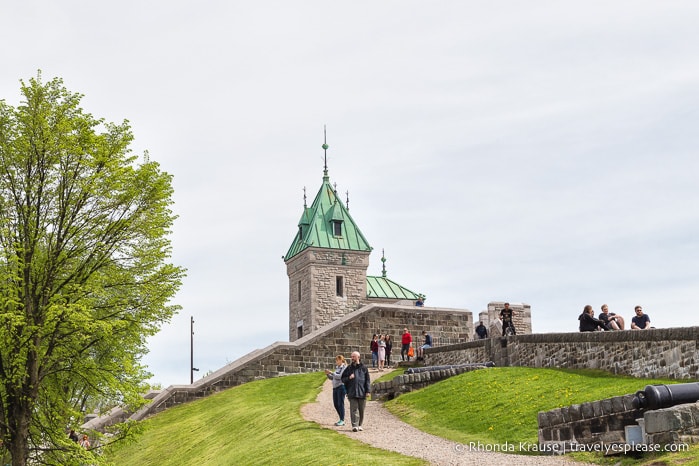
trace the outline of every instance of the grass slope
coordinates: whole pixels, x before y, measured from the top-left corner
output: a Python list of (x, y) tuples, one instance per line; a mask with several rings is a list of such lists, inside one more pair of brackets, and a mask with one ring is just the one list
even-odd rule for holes
[(181, 466), (192, 465), (356, 465), (425, 465), (424, 461), (374, 448), (328, 429), (323, 429), (315, 423), (304, 421), (299, 411), (302, 405), (314, 401), (325, 379), (324, 374), (312, 373), (263, 380), (245, 384), (194, 402), (171, 408), (146, 421), (145, 432), (138, 442), (119, 446), (107, 453), (107, 458), (118, 466), (173, 465)]
[[(455, 376), (417, 391), (402, 395), (386, 404), (387, 408), (405, 421), (425, 431), (466, 445), (470, 442), (481, 442), (485, 444), (514, 444), (518, 447), (520, 442), (534, 444), (538, 442), (537, 413), (541, 411), (633, 393), (644, 388), (647, 384), (669, 384), (681, 382), (677, 380), (659, 379), (642, 379), (612, 375), (603, 371), (538, 369), (522, 367), (504, 367), (474, 371)], [(692, 446), (692, 452), (684, 455), (664, 454), (644, 457), (648, 459), (662, 457), (666, 462), (653, 462), (657, 465), (666, 464), (699, 465), (699, 449)], [(616, 463), (620, 457), (604, 459), (591, 454), (573, 455), (587, 461)], [(638, 464), (641, 459), (632, 457), (622, 458), (630, 464)]]
[[(423, 465), (424, 461), (376, 449), (302, 419), (299, 408), (304, 404), (314, 401), (325, 379), (322, 373), (314, 373), (277, 378), (248, 383), (195, 402), (171, 408), (146, 421), (145, 433), (137, 443), (119, 446), (106, 454), (110, 461), (119, 466), (146, 465), (321, 465)], [(478, 441), (492, 444), (537, 442), (537, 412), (632, 393), (654, 383), (678, 383), (674, 380), (654, 380), (615, 376), (599, 371), (572, 371), (513, 367), (487, 369), (467, 373), (441, 381), (421, 390), (403, 395), (385, 404), (389, 409), (407, 422), (425, 431), (464, 444)], [(641, 464), (699, 466), (699, 447), (693, 447), (689, 453), (603, 458), (590, 454), (576, 454), (576, 458), (605, 464)]]

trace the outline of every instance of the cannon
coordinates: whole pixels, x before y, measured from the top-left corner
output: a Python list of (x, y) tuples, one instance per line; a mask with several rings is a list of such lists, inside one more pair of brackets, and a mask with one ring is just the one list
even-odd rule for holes
[(699, 400), (699, 382), (687, 383), (668, 385), (647, 385), (644, 390), (637, 391), (631, 403), (635, 409), (647, 409), (652, 410), (671, 407), (680, 404), (693, 403)]
[(493, 367), (496, 365), (491, 361), (483, 363), (468, 363), (452, 365), (430, 366), (418, 367), (410, 368), (404, 373), (410, 374), (440, 370), (446, 370), (454, 368), (472, 368), (489, 367)]

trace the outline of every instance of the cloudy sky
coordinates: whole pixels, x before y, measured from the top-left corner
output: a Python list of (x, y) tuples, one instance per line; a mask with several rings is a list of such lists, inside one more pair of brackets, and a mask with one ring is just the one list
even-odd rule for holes
[(17, 105), (20, 83), (42, 70), (44, 80), (60, 76), (71, 91), (84, 93), (84, 110), (110, 121), (130, 120), (135, 134), (134, 152), (146, 151), (174, 177), (176, 222), (173, 236), (174, 262), (189, 270), (176, 302), (184, 308), (150, 343), (150, 352), (144, 359), (154, 376), (151, 381), (162, 385), (189, 383), (190, 319), (193, 315), (196, 378), (256, 349), (288, 338), (287, 276), (282, 258), (296, 234), (306, 186), (310, 203), (322, 182), (323, 126), (327, 124), (329, 175), (340, 193), (349, 192), (349, 210), (373, 248), (369, 274), (381, 274), (381, 249), (385, 249), (389, 278), (428, 297), (427, 305), (484, 310), (490, 300), (530, 303), (535, 332), (575, 331), (584, 304), (605, 304), (630, 319), (634, 304), (642, 304), (656, 327), (699, 325), (696, 299), (699, 285), (699, 157), (699, 4), (693, 1), (476, 2), (376, 1), (341, 2), (128, 0), (117, 2), (27, 0), (0, 3), (0, 98)]

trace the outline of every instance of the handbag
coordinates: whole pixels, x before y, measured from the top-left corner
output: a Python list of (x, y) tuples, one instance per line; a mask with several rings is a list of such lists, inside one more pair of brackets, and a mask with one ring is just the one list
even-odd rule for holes
[(409, 348), (408, 353), (408, 357), (413, 357), (414, 355), (414, 350), (412, 346), (412, 344)]

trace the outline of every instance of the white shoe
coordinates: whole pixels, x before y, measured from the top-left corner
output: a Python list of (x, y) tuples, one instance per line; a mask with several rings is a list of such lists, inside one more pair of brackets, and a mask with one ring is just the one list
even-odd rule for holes
[(360, 425), (357, 429), (360, 431), (363, 431), (363, 429)]

